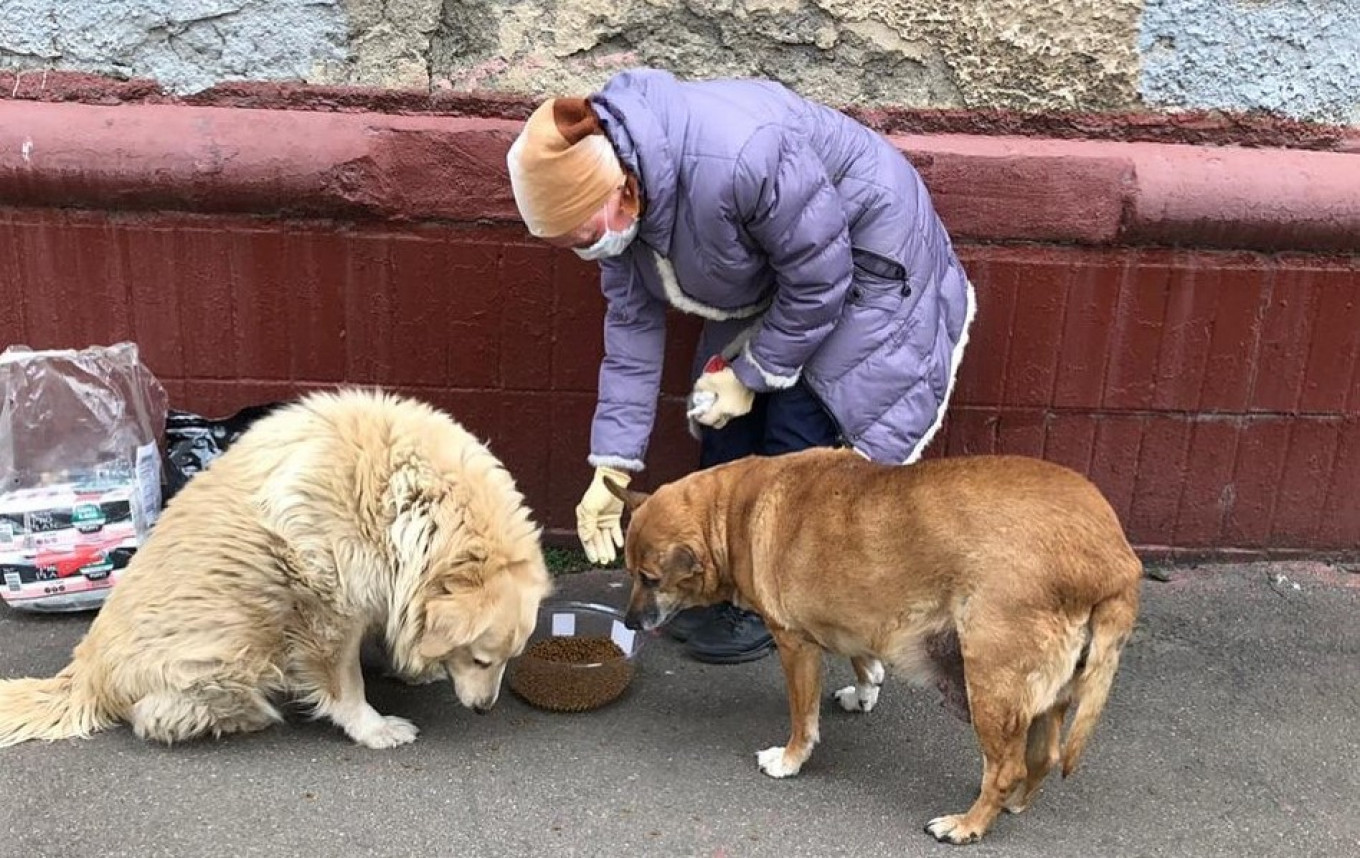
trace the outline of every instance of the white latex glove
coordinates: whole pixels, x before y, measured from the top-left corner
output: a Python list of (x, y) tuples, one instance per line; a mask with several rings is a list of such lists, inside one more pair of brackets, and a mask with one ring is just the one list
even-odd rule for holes
[(693, 389), (694, 393), (706, 392), (715, 395), (716, 399), (708, 409), (694, 418), (698, 423), (718, 429), (723, 428), (731, 419), (742, 416), (750, 412), (754, 399), (754, 392), (745, 386), (729, 366), (717, 371), (704, 373), (696, 382)]
[(624, 507), (623, 501), (612, 494), (604, 483), (605, 476), (622, 488), (626, 488), (631, 480), (631, 474), (614, 468), (601, 466), (596, 468), (593, 478), (576, 510), (578, 536), (590, 562), (609, 564), (617, 558), (617, 549), (623, 547), (623, 534), (621, 526), (621, 518)]

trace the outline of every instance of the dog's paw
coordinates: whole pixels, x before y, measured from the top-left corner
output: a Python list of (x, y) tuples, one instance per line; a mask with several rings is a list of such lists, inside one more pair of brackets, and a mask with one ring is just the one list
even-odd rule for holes
[(886, 672), (883, 663), (875, 658), (868, 666), (869, 682), (876, 687), (884, 684)]
[(796, 775), (801, 767), (801, 762), (793, 762), (787, 758), (784, 747), (771, 747), (757, 753), (758, 764), (762, 772), (774, 778), (782, 778)]
[(860, 687), (862, 686), (851, 685), (834, 692), (834, 696), (842, 709), (848, 712), (870, 712), (877, 705), (880, 690), (877, 685)]
[(1024, 812), (1028, 808), (1034, 795), (1028, 791), (1025, 784), (1023, 783), (1014, 788), (1003, 804), (1003, 809), (1008, 813), (1017, 815)]
[(359, 727), (351, 731), (350, 735), (358, 744), (374, 749), (385, 749), (413, 742), (419, 733), (418, 728), (407, 719), (396, 716), (383, 716), (375, 714), (375, 718), (366, 718)]
[(964, 815), (959, 814), (938, 817), (930, 821), (925, 827), (925, 831), (932, 836), (939, 842), (960, 845), (975, 843), (981, 838), (982, 832), (968, 827), (964, 825)]
[(856, 686), (852, 685), (833, 692), (833, 697), (844, 711), (855, 712), (861, 711)]

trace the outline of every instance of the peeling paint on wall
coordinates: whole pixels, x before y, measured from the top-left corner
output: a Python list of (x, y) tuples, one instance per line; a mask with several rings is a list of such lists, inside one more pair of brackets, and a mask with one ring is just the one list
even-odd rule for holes
[(469, 0), (446, 4), (443, 24), (435, 36), (431, 62), (438, 83), (457, 89), (484, 86), (535, 94), (589, 91), (616, 69), (639, 62), (666, 67), (686, 77), (771, 76), (814, 98), (841, 105), (908, 105), (922, 107), (1010, 107), (1024, 109), (1109, 108), (1127, 106), (1135, 96), (1138, 61), (1133, 51), (1141, 0), (993, 0), (945, 7), (936, 0), (733, 0), (673, 5), (644, 0), (544, 0), (532, 4), (509, 0)]
[(169, 91), (185, 95), (230, 80), (275, 80), (422, 90), (499, 91), (531, 96), (589, 92), (621, 68), (642, 65), (666, 67), (683, 77), (760, 76), (781, 80), (808, 96), (841, 106), (1077, 111), (1118, 111), (1144, 108), (1260, 111), (1287, 117), (1360, 125), (1360, 0), (986, 0), (942, 5), (938, 0), (692, 0), (679, 4), (648, 0), (83, 0), (1, 0), (0, 5), (0, 68), (75, 70), (154, 79)]

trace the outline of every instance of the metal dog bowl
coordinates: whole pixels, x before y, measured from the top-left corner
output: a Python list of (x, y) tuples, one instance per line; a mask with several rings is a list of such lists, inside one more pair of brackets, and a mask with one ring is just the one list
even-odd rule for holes
[(507, 668), (507, 684), (516, 695), (535, 707), (557, 712), (579, 712), (599, 708), (619, 697), (630, 683), (634, 673), (634, 660), (643, 645), (643, 635), (625, 628), (623, 612), (603, 605), (573, 601), (558, 601), (541, 604), (537, 624), (522, 654), (511, 661)]

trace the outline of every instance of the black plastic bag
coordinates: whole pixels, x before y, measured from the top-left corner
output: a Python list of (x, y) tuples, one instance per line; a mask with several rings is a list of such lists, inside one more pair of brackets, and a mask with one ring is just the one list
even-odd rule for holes
[(281, 401), (245, 407), (229, 417), (212, 419), (184, 411), (170, 410), (166, 420), (165, 447), (165, 481), (164, 496), (168, 502), (191, 478), (224, 452), (256, 421), (284, 404)]

